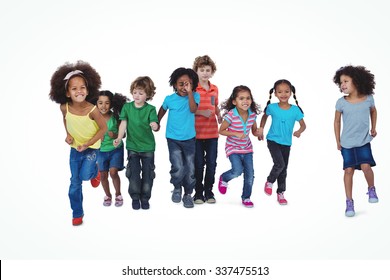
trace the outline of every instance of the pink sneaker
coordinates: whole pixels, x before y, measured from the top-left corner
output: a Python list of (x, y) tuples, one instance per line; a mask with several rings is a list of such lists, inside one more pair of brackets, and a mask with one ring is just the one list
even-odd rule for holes
[(264, 188), (264, 192), (269, 196), (273, 195), (272, 194), (272, 189), (273, 183), (271, 183), (267, 181), (265, 184)]
[(246, 200), (245, 198), (242, 202), (242, 203), (245, 207), (250, 208), (254, 206), (253, 202), (251, 202), (251, 201), (248, 197)]
[(278, 201), (280, 205), (287, 205), (287, 201), (284, 197), (284, 194), (282, 193), (277, 193), (277, 201)]
[(228, 185), (228, 183), (223, 181), (222, 178), (222, 174), (219, 179), (218, 189), (221, 194), (226, 194)]

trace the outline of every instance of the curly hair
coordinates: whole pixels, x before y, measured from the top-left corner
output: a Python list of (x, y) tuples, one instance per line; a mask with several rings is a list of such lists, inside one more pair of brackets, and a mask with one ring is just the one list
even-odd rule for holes
[(139, 88), (143, 89), (145, 91), (146, 95), (147, 96), (146, 101), (152, 100), (156, 92), (155, 93), (156, 88), (154, 85), (154, 83), (150, 77), (146, 76), (141, 76), (139, 77), (131, 83), (130, 89), (130, 93), (132, 94), (134, 90), (134, 89)]
[(245, 91), (249, 92), (252, 102), (250, 107), (251, 111), (256, 113), (258, 116), (261, 112), (261, 109), (259, 104), (258, 104), (254, 101), (253, 96), (250, 89), (246, 86), (242, 85), (239, 85), (234, 88), (232, 93), (228, 99), (224, 101), (221, 105), (221, 109), (224, 110), (223, 116), (224, 116), (231, 110), (236, 107), (233, 103), (233, 102), (237, 97), (239, 92)]
[(69, 81), (64, 79), (70, 72), (78, 70), (82, 72), (72, 75), (72, 77), (76, 76), (80, 76), (85, 80), (88, 91), (88, 94), (86, 98), (87, 102), (92, 102), (97, 99), (99, 93), (99, 89), (101, 85), (101, 79), (99, 73), (88, 63), (80, 60), (73, 64), (67, 62), (63, 65), (57, 68), (57, 69), (52, 76), (50, 82), (51, 87), (49, 95), (49, 98), (53, 101), (60, 104), (64, 104), (68, 102), (71, 102), (71, 98), (66, 96), (67, 90), (67, 82)]
[[(129, 98), (119, 93), (117, 93), (113, 94), (111, 91), (107, 90), (103, 90), (99, 92), (99, 96), (106, 96), (109, 98), (110, 104), (110, 108), (112, 111), (113, 115), (118, 122), (119, 120), (119, 116), (121, 111), (124, 104), (129, 101)], [(97, 98), (96, 101), (94, 100), (93, 104), (97, 105), (96, 104), (98, 100)]]
[(192, 80), (192, 90), (193, 92), (196, 91), (196, 88), (199, 82), (199, 79), (197, 74), (193, 69), (181, 67), (179, 68), (178, 68), (171, 74), (169, 82), (170, 86), (172, 86), (173, 87), (175, 91), (177, 91), (176, 84), (178, 79), (183, 76), (186, 75)]
[(289, 86), (290, 90), (293, 94), (293, 97), (297, 106), (303, 114), (303, 111), (301, 107), (299, 105), (298, 101), (296, 97), (296, 91), (295, 87), (291, 84), (291, 82), (285, 79), (280, 79), (274, 83), (274, 86), (270, 89), (269, 94), (269, 99), (267, 102), (264, 112), (266, 112), (266, 110), (269, 104), (271, 103), (272, 95), (276, 90), (277, 86), (281, 84), (285, 84)]
[(198, 70), (198, 68), (206, 66), (211, 66), (212, 72), (213, 73), (215, 73), (217, 69), (216, 66), (215, 62), (207, 55), (203, 55), (205, 56), (200, 56), (196, 57), (194, 62), (193, 65), (193, 69), (196, 73)]
[(338, 69), (335, 74), (333, 78), (334, 83), (337, 84), (340, 89), (340, 92), (342, 92), (340, 79), (341, 75), (345, 75), (351, 77), (353, 83), (357, 90), (359, 94), (370, 95), (374, 94), (375, 84), (375, 78), (373, 74), (363, 66), (356, 66), (348, 65)]

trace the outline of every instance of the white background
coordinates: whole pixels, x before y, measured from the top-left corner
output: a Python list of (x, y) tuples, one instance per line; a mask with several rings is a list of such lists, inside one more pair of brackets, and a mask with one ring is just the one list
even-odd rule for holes
[[(168, 261), (220, 264), (229, 261), (258, 265), (279, 260), (279, 272), (283, 270), (283, 260), (318, 261), (322, 262), (352, 260), (349, 267), (358, 267), (361, 260), (388, 260), (390, 256), (389, 225), (390, 208), (385, 156), (389, 139), (386, 122), (389, 118), (387, 85), (389, 74), (388, 3), (380, 0), (278, 1), (177, 1), (173, 0), (111, 1), (19, 1), (0, 1), (0, 36), (1, 132), (2, 181), (0, 191), (0, 258), (8, 260), (92, 260), (94, 265), (104, 271), (98, 260), (126, 260), (126, 265), (136, 260), (152, 265)], [(155, 83), (158, 92), (151, 103), (159, 109), (165, 96), (173, 92), (168, 83), (170, 74), (178, 67), (191, 67), (195, 56), (210, 55), (219, 68), (211, 81), (219, 87), (221, 102), (229, 97), (233, 88), (241, 83), (250, 87), (256, 101), (264, 108), (269, 90), (277, 79), (286, 78), (295, 85), (299, 102), (305, 113), (306, 130), (299, 139), (294, 138), (291, 152), (286, 195), (288, 206), (278, 206), (275, 196), (267, 197), (263, 191), (263, 185), (272, 165), (271, 159), (265, 143), (253, 139), (255, 152), (255, 180), (252, 197), (255, 207), (249, 210), (241, 206), (242, 177), (232, 180), (226, 196), (220, 195), (215, 187), (217, 203), (188, 209), (171, 202), (170, 167), (165, 136), (165, 118), (162, 123), (162, 131), (156, 133), (156, 177), (149, 211), (133, 211), (127, 191), (127, 178), (121, 173), (124, 204), (122, 208), (102, 206), (104, 193), (101, 187), (93, 189), (88, 182), (84, 183), (84, 225), (72, 227), (68, 193), (70, 173), (68, 164), (69, 148), (64, 142), (65, 136), (59, 105), (48, 100), (49, 82), (54, 71), (65, 62), (88, 61), (102, 76), (102, 88), (129, 95), (130, 83), (138, 76), (149, 75)], [(375, 99), (378, 112), (377, 138), (371, 143), (377, 166), (374, 170), (379, 202), (371, 206), (367, 201), (366, 186), (363, 174), (356, 171), (354, 179), (355, 218), (346, 218), (341, 155), (336, 148), (333, 129), (334, 104), (341, 94), (332, 80), (335, 70), (347, 64), (364, 65), (375, 74), (377, 84)], [(231, 166), (224, 153), (225, 137), (219, 139), (219, 154), (216, 178)], [(42, 273), (45, 263), (11, 262), (7, 276), (12, 278), (18, 265), (37, 266), (37, 273)]]

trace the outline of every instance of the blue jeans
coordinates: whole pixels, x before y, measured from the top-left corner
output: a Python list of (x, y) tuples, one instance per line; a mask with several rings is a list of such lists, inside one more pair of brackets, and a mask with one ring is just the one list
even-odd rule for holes
[(155, 177), (154, 152), (137, 152), (128, 150), (128, 162), (126, 172), (126, 176), (129, 180), (128, 192), (130, 196), (133, 200), (138, 200), (147, 201), (151, 198), (151, 194), (153, 183)]
[(267, 145), (271, 155), (274, 164), (268, 177), (267, 178), (267, 182), (273, 183), (277, 180), (278, 187), (277, 189), (277, 193), (283, 193), (286, 189), (286, 185), (287, 169), (289, 160), (290, 150), (291, 147), (289, 146), (279, 144), (273, 141), (267, 140)]
[(119, 170), (123, 170), (124, 168), (124, 147), (122, 144), (122, 146), (115, 149), (111, 151), (107, 152), (100, 151), (98, 155), (98, 159), (97, 159), (99, 170), (100, 171), (108, 171), (112, 168), (115, 168)]
[(231, 154), (229, 157), (232, 167), (229, 171), (224, 172), (221, 176), (223, 181), (228, 182), (233, 179), (239, 176), (243, 173), (244, 175), (244, 179), (243, 190), (241, 198), (244, 199), (250, 198), (252, 192), (252, 188), (254, 180), (253, 156), (253, 153), (247, 153), (245, 154)]
[(170, 139), (168, 137), (167, 140), (169, 153), (169, 157), (171, 164), (171, 171), (170, 169), (171, 178), (170, 182), (174, 185), (175, 188), (181, 188), (183, 185), (185, 194), (192, 194), (195, 184), (195, 176), (194, 178), (195, 168), (194, 162), (195, 156), (195, 138), (188, 140), (183, 141)]
[(71, 148), (70, 155), (70, 165), (71, 175), (69, 193), (68, 192), (72, 211), (73, 209), (73, 218), (80, 217), (84, 215), (82, 204), (83, 200), (82, 187), (82, 181), (87, 181), (97, 176), (98, 172), (97, 161), (97, 157), (100, 150), (89, 148), (82, 152), (78, 152), (75, 148)]
[[(195, 190), (196, 194), (203, 194), (204, 191), (206, 195), (212, 195), (212, 191), (213, 185), (215, 181), (215, 175), (217, 163), (216, 161), (217, 157), (218, 143), (218, 138), (212, 138), (210, 139), (196, 139), (195, 167), (195, 175), (196, 181)], [(204, 167), (206, 166), (205, 174), (204, 179), (204, 185), (203, 183)]]

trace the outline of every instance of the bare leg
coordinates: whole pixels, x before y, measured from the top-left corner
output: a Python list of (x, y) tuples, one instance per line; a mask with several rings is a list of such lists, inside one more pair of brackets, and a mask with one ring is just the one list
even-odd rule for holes
[(347, 199), (351, 199), (352, 201), (352, 190), (353, 182), (354, 168), (346, 168), (344, 171), (344, 179), (345, 191)]
[(114, 168), (111, 168), (110, 171), (110, 176), (112, 179), (112, 180), (114, 187), (115, 191), (115, 195), (117, 196), (121, 195), (120, 186), (121, 183), (120, 178), (118, 173), (118, 169)]
[(108, 171), (102, 171), (100, 172), (101, 174), (101, 183), (103, 187), (104, 191), (106, 195), (107, 196), (111, 198), (112, 196), (110, 192), (109, 186), (108, 175)]
[(362, 170), (366, 179), (369, 188), (370, 187), (375, 186), (374, 181), (374, 174), (370, 165), (368, 164), (362, 164), (361, 167)]

